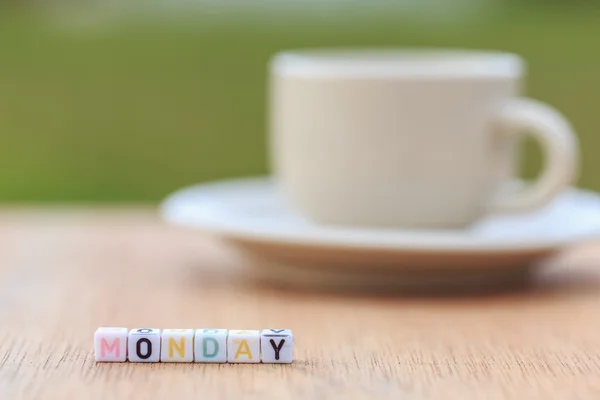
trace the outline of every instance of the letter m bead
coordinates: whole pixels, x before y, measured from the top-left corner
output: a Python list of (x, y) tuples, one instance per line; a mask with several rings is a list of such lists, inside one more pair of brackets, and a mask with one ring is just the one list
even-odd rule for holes
[(125, 362), (127, 358), (127, 346), (128, 332), (127, 328), (117, 327), (99, 327), (94, 335), (95, 362)]
[(261, 355), (263, 363), (292, 363), (294, 351), (294, 337), (292, 331), (288, 329), (265, 329), (261, 331)]

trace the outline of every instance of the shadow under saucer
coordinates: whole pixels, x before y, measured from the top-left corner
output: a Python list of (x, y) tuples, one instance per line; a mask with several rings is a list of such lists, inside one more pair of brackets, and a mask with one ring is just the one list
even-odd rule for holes
[(521, 290), (534, 284), (533, 278), (537, 270), (552, 253), (544, 253), (544, 258), (536, 251), (485, 252), (475, 256), (472, 251), (467, 254), (402, 250), (394, 251), (375, 251), (355, 250), (345, 247), (337, 250), (295, 246), (271, 246), (267, 244), (235, 241), (231, 243), (242, 257), (246, 266), (245, 273), (259, 284), (288, 290), (391, 294), (430, 295), (448, 295), (486, 293), (511, 290)]

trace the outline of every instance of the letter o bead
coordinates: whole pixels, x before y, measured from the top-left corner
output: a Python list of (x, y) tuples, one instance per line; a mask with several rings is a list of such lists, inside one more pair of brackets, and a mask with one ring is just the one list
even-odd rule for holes
[(292, 363), (294, 350), (294, 337), (292, 331), (288, 329), (265, 329), (261, 331), (261, 341), (262, 363)]
[(100, 362), (125, 362), (127, 358), (127, 328), (119, 327), (99, 327), (94, 334), (94, 347), (95, 361)]
[(152, 328), (134, 328), (129, 332), (128, 343), (128, 360), (131, 362), (160, 362), (161, 346), (161, 330)]
[(197, 329), (195, 333), (195, 352), (195, 362), (208, 363), (227, 363), (227, 345), (228, 329)]

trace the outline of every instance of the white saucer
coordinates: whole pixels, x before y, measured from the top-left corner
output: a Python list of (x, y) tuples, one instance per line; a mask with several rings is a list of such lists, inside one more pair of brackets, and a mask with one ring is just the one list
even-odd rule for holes
[(411, 230), (363, 229), (319, 226), (291, 211), (285, 206), (274, 183), (268, 178), (251, 178), (204, 184), (180, 190), (167, 198), (161, 208), (163, 218), (173, 224), (196, 229), (218, 236), (230, 242), (247, 255), (255, 268), (253, 273), (273, 281), (310, 285), (394, 286), (434, 281), (445, 282), (457, 279), (458, 273), (471, 284), (484, 280), (497, 281), (509, 275), (513, 278), (527, 273), (529, 268), (556, 251), (585, 240), (600, 238), (600, 195), (590, 192), (571, 188), (549, 205), (534, 212), (507, 216), (492, 216), (465, 230), (415, 231)]

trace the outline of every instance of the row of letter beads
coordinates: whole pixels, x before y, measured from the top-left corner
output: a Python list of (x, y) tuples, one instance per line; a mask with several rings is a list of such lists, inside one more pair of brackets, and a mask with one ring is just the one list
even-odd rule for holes
[(127, 328), (113, 327), (101, 327), (94, 333), (95, 360), (99, 362), (158, 362), (258, 363), (291, 363), (293, 359), (294, 338), (291, 329), (241, 330), (213, 329), (166, 329), (138, 328), (132, 329), (128, 332)]

